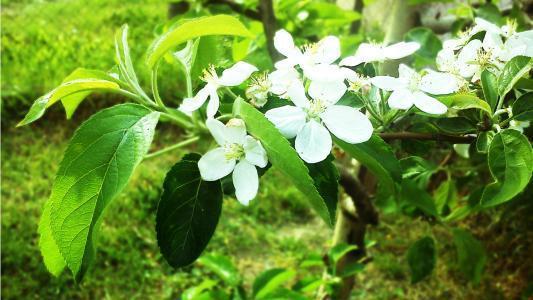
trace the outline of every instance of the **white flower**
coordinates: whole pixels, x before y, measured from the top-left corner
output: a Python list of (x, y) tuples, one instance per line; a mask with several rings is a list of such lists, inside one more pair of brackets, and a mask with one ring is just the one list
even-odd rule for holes
[(260, 142), (247, 134), (245, 125), (243, 121), (239, 119), (231, 119), (226, 125), (215, 119), (208, 119), (206, 125), (220, 147), (211, 150), (202, 156), (198, 163), (198, 165), (202, 179), (206, 181), (214, 181), (222, 178), (233, 172), (232, 177), (236, 195), (238, 201), (246, 205), (256, 196), (259, 184), (259, 180), (256, 166), (263, 168), (267, 165), (268, 161), (266, 152)]
[(246, 96), (255, 107), (263, 107), (267, 103), (268, 99), (268, 94), (271, 88), (271, 81), (266, 73), (261, 73), (251, 78), (251, 83), (248, 87), (245, 92)]
[(512, 129), (516, 130), (522, 133), (523, 133), (524, 129), (529, 127), (530, 125), (530, 121), (525, 121), (511, 120), (509, 123), (509, 128)]
[(275, 67), (279, 70), (290, 68), (299, 65), (304, 72), (305, 76), (309, 77), (309, 72), (315, 72), (314, 67), (322, 67), (325, 65), (330, 65), (340, 57), (340, 42), (338, 38), (333, 36), (328, 36), (316, 43), (305, 46), (302, 50), (295, 46), (294, 41), (290, 33), (285, 30), (278, 30), (274, 37), (274, 45), (277, 51), (287, 58), (277, 62), (276, 61)]
[(341, 60), (340, 65), (351, 66), (356, 66), (362, 63), (378, 62), (382, 62), (386, 60), (399, 59), (410, 55), (417, 51), (420, 47), (420, 44), (416, 42), (400, 42), (398, 43), (387, 46), (376, 44), (364, 43), (360, 44), (354, 56), (349, 56)]
[(293, 67), (288, 68), (276, 70), (269, 74), (268, 78), (271, 83), (270, 92), (279, 96), (283, 98), (287, 98), (287, 91), (291, 89), (298, 88), (300, 87), (295, 87), (295, 85), (302, 85), (299, 74)]
[(414, 105), (422, 111), (431, 114), (443, 114), (447, 111), (447, 107), (436, 99), (426, 94), (427, 93), (436, 95), (447, 94), (457, 91), (460, 87), (460, 82), (457, 77), (451, 74), (432, 71), (428, 70), (424, 76), (420, 75), (412, 69), (403, 64), (399, 65), (399, 78), (387, 76), (377, 76), (370, 79), (373, 85), (384, 90), (393, 91), (388, 100), (390, 108), (407, 110)]
[(179, 108), (179, 110), (187, 114), (191, 114), (192, 112), (197, 110), (209, 99), (207, 107), (207, 117), (210, 118), (214, 117), (219, 107), (219, 97), (217, 93), (217, 90), (222, 87), (226, 87), (237, 86), (246, 80), (254, 72), (259, 70), (254, 66), (245, 62), (238, 62), (228, 69), (224, 70), (219, 78), (213, 66), (206, 70), (204, 70), (203, 80), (207, 83), (193, 98), (185, 98)]
[(371, 137), (373, 130), (372, 125), (366, 116), (353, 107), (334, 104), (343, 96), (337, 92), (336, 84), (318, 83), (313, 89), (309, 88), (309, 93), (312, 100), (307, 99), (304, 88), (288, 95), (296, 106), (285, 106), (269, 110), (265, 115), (280, 131), (287, 139), (296, 137), (295, 147), (301, 158), (308, 163), (315, 163), (324, 160), (332, 150), (332, 140), (330, 132), (340, 139), (352, 144), (365, 142)]

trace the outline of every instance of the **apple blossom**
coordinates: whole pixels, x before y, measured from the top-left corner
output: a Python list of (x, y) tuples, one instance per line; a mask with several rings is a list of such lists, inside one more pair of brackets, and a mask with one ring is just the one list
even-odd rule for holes
[(291, 91), (289, 97), (296, 106), (287, 105), (267, 111), (265, 115), (280, 131), (287, 139), (296, 137), (295, 147), (301, 158), (308, 163), (316, 163), (325, 159), (332, 150), (332, 140), (330, 132), (340, 139), (352, 144), (365, 142), (371, 137), (373, 130), (372, 124), (366, 116), (354, 108), (336, 104), (343, 95), (339, 93), (335, 84), (319, 83), (312, 90), (311, 86), (308, 92), (312, 99), (308, 100), (304, 89)]
[(354, 56), (349, 56), (341, 60), (340, 65), (351, 66), (356, 66), (362, 63), (381, 62), (388, 60), (399, 59), (410, 55), (417, 51), (420, 47), (420, 44), (416, 42), (401, 42), (386, 46), (377, 44), (365, 43), (360, 44)]
[(388, 99), (389, 106), (392, 108), (407, 110), (414, 105), (422, 111), (431, 114), (443, 114), (447, 111), (447, 107), (436, 99), (426, 94), (427, 93), (436, 95), (447, 94), (457, 91), (460, 87), (460, 82), (457, 77), (451, 74), (438, 72), (427, 70), (427, 74), (422, 76), (412, 69), (403, 64), (399, 65), (399, 78), (387, 76), (377, 76), (370, 79), (371, 83), (381, 89), (393, 92)]
[(222, 178), (233, 172), (232, 177), (236, 195), (238, 201), (246, 205), (256, 196), (259, 184), (259, 179), (256, 167), (264, 168), (268, 162), (267, 154), (260, 142), (247, 134), (245, 125), (243, 121), (239, 119), (232, 119), (225, 125), (221, 122), (215, 119), (208, 119), (206, 124), (210, 132), (219, 146), (203, 155), (199, 161), (198, 165), (202, 179), (206, 181), (214, 181)]
[(208, 99), (207, 112), (207, 117), (210, 118), (214, 117), (219, 107), (219, 97), (217, 93), (217, 90), (222, 87), (229, 87), (238, 85), (248, 79), (252, 73), (258, 71), (257, 67), (242, 61), (238, 62), (228, 69), (224, 70), (221, 77), (218, 76), (213, 65), (205, 70), (202, 79), (207, 83), (193, 98), (185, 98), (179, 108), (179, 110), (187, 114), (191, 114), (192, 112), (198, 110)]

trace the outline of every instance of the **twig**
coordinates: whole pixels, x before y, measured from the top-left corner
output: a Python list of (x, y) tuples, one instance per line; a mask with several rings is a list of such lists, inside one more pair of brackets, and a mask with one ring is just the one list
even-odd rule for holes
[(274, 35), (277, 28), (277, 23), (274, 12), (273, 5), (273, 0), (260, 0), (259, 6), (259, 10), (267, 42), (268, 51), (271, 58), (273, 62), (275, 62), (281, 59), (281, 55), (277, 52), (274, 46)]
[(395, 132), (391, 133), (378, 133), (379, 136), (386, 141), (395, 140), (432, 140), (436, 141), (449, 142), (457, 144), (469, 144), (475, 141), (476, 137), (471, 135), (458, 136), (452, 135), (433, 133), (428, 133), (406, 132)]
[(233, 1), (229, 0), (210, 0), (205, 4), (216, 4), (225, 5), (235, 12), (246, 16), (249, 18), (256, 20), (261, 21), (261, 15), (258, 11), (250, 9), (245, 8), (241, 5)]

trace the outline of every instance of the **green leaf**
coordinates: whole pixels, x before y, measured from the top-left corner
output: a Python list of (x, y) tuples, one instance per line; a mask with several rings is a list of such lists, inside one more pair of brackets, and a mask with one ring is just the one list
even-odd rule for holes
[(281, 268), (276, 268), (265, 271), (258, 276), (256, 278), (253, 284), (253, 291), (254, 299), (272, 299), (268, 296), (275, 291), (281, 286), (296, 276), (296, 272), (293, 270), (289, 270)]
[(51, 201), (47, 201), (43, 209), (41, 218), (39, 224), (38, 230), (40, 235), (39, 244), (40, 251), (43, 257), (44, 263), (48, 271), (55, 276), (59, 276), (59, 275), (63, 270), (66, 266), (66, 262), (61, 254), (57, 245), (53, 237), (52, 232), (50, 226), (50, 209)]
[(400, 163), (403, 174), (403, 178), (409, 178), (415, 181), (420, 183), (421, 186), (427, 186), (431, 176), (438, 171), (437, 165), (420, 157), (416, 156), (411, 156), (401, 159)]
[(170, 50), (174, 47), (184, 42), (198, 37), (212, 35), (228, 35), (248, 37), (254, 37), (239, 20), (231, 16), (225, 15), (217, 15), (215, 16), (211, 16), (198, 18), (187, 21), (169, 31), (158, 38), (153, 42), (148, 51), (147, 62), (150, 68), (153, 68), (158, 61)]
[(220, 181), (202, 181), (197, 163), (201, 155), (193, 153), (185, 156), (177, 163), (171, 169), (167, 174), (163, 186), (163, 190), (156, 214), (156, 229), (158, 245), (163, 256), (171, 266), (176, 268), (186, 266), (194, 262), (204, 250), (215, 231), (221, 212), (223, 195)]
[(498, 97), (497, 84), (498, 80), (496, 75), (487, 69), (481, 72), (481, 83), (484, 96), (486, 102), (488, 102), (493, 112), (497, 105), (498, 101)]
[(457, 203), (457, 191), (455, 183), (452, 179), (448, 179), (441, 184), (435, 191), (434, 196), (436, 207), (438, 212), (442, 214), (445, 207), (453, 208)]
[(306, 164), (309, 171), (309, 174), (313, 180), (318, 191), (324, 200), (329, 212), (330, 217), (333, 219), (336, 215), (336, 211), (338, 199), (339, 173), (337, 168), (334, 163), (335, 158), (331, 154), (324, 160), (314, 164)]
[(52, 234), (63, 257), (78, 281), (81, 279), (95, 255), (95, 245), (101, 219), (106, 207), (112, 199), (116, 197), (126, 185), (135, 167), (140, 163), (147, 152), (152, 141), (159, 114), (139, 105), (133, 104), (123, 104), (98, 112), (80, 126), (74, 135), (67, 149), (52, 187), (52, 191), (49, 201), (51, 206), (50, 215), (50, 223)]
[(487, 259), (484, 247), (472, 234), (465, 230), (455, 228), (453, 231), (453, 240), (458, 253), (458, 260), (459, 268), (467, 277), (471, 281), (476, 284), (480, 282), (481, 276)]
[(498, 92), (502, 100), (505, 96), (524, 75), (528, 73), (532, 66), (531, 58), (523, 56), (517, 56), (508, 61), (503, 68), (501, 73), (498, 78)]
[(228, 257), (221, 255), (209, 254), (211, 255), (205, 255), (199, 258), (198, 262), (206, 267), (216, 274), (225, 282), (232, 287), (236, 287), (240, 285), (242, 281), (241, 277), (238, 270)]
[(512, 107), (512, 111), (514, 119), (520, 121), (533, 121), (533, 92), (529, 92), (520, 96), (514, 103)]
[(495, 135), (495, 132), (491, 131), (483, 131), (485, 132), (480, 132), (477, 139), (476, 140), (476, 150), (481, 153), (487, 153), (491, 143)]
[(331, 227), (335, 216), (330, 215), (326, 202), (322, 197), (315, 186), (313, 179), (309, 175), (309, 171), (287, 139), (283, 137), (273, 124), (265, 118), (263, 114), (239, 97), (235, 102), (233, 108), (234, 114), (242, 118), (245, 122), (249, 133), (259, 139), (267, 152), (269, 159), (273, 166), (277, 167), (280, 171), (291, 179), (296, 188), (300, 190), (309, 200), (311, 205), (322, 219)]
[(481, 204), (486, 207), (500, 204), (510, 200), (524, 189), (530, 180), (533, 170), (533, 151), (531, 145), (526, 137), (516, 130), (509, 129), (502, 131), (495, 135), (488, 151), (488, 163), (491, 173), (495, 180), (494, 182), (486, 186), (481, 199)]
[[(114, 82), (120, 85), (120, 81), (106, 73), (101, 71), (82, 68), (77, 68), (68, 76), (64, 79), (63, 84), (72, 80), (85, 79), (106, 80), (112, 82)], [(62, 98), (61, 101), (63, 106), (65, 110), (67, 119), (70, 119), (77, 108), (83, 100), (94, 91), (87, 91), (85, 92), (79, 92)]]
[(115, 91), (120, 90), (120, 86), (116, 82), (105, 80), (89, 78), (90, 79), (79, 79), (66, 82), (63, 83), (59, 86), (45, 95), (37, 99), (32, 105), (24, 118), (17, 126), (22, 126), (33, 122), (42, 117), (46, 109), (61, 99), (77, 93), (82, 93), (91, 92), (96, 90)]
[(337, 265), (339, 261), (340, 260), (346, 255), (350, 252), (358, 249), (359, 248), (355, 245), (351, 245), (346, 243), (343, 243), (336, 245), (330, 249), (328, 253), (328, 257), (329, 257), (332, 269), (332, 275), (337, 275)]
[(449, 118), (440, 118), (435, 121), (436, 126), (442, 131), (446, 133), (453, 134), (462, 134), (475, 132), (476, 130), (475, 124), (474, 124), (468, 119), (464, 117), (453, 117)]
[(437, 97), (438, 99), (450, 108), (458, 110), (473, 109), (478, 109), (482, 110), (486, 112), (490, 115), (492, 115), (492, 110), (488, 103), (482, 100), (473, 94), (468, 94), (461, 93), (457, 94)]
[(396, 190), (396, 183), (401, 182), (402, 175), (400, 165), (398, 160), (395, 156), (390, 146), (377, 135), (373, 135), (367, 142), (356, 144), (350, 144), (334, 137), (334, 141), (337, 145), (371, 171), (379, 179), (380, 183), (389, 194), (394, 194)]
[(198, 299), (205, 291), (209, 290), (217, 285), (217, 282), (213, 280), (208, 279), (203, 281), (203, 282), (196, 286), (189, 288), (183, 292), (180, 299), (187, 300), (198, 300)]
[(424, 190), (418, 187), (415, 182), (409, 179), (404, 179), (401, 184), (402, 186), (400, 197), (401, 202), (407, 204), (412, 205), (418, 208), (427, 214), (435, 217), (438, 215), (436, 206), (431, 196)]
[(435, 243), (432, 237), (427, 236), (420, 239), (413, 244), (411, 246), (408, 250), (407, 255), (407, 259), (411, 274), (411, 282), (416, 283), (420, 281), (426, 277), (431, 274), (436, 264), (436, 252)]
[(438, 37), (434, 34), (432, 30), (424, 27), (419, 27), (410, 30), (405, 36), (405, 41), (413, 41), (417, 42), (422, 46), (414, 54), (416, 68), (420, 68), (430, 65), (434, 65), (437, 54), (442, 48), (442, 43)]

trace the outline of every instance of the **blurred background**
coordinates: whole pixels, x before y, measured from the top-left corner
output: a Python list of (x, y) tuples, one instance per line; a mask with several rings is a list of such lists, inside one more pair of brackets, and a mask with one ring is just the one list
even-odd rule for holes
[[(258, 37), (252, 46), (258, 49), (250, 55), (239, 53), (239, 45), (229, 45), (227, 40), (211, 40), (206, 55), (220, 66), (244, 58), (266, 70), (271, 67), (258, 8), (258, 0), (215, 0), (180, 2), (141, 0), (2, 0), (1, 24), (2, 176), (1, 188), (2, 206), (1, 228), (2, 232), (2, 298), (7, 299), (176, 299), (184, 290), (210, 278), (218, 280), (212, 273), (198, 265), (174, 271), (162, 259), (156, 243), (154, 219), (164, 175), (182, 155), (177, 151), (142, 163), (125, 190), (111, 205), (108, 212), (114, 218), (104, 218), (96, 263), (79, 287), (67, 271), (56, 279), (46, 271), (39, 252), (37, 227), (42, 207), (50, 192), (52, 181), (63, 153), (76, 127), (96, 111), (125, 100), (113, 95), (93, 95), (81, 105), (72, 120), (66, 120), (61, 105), (53, 106), (44, 118), (28, 127), (14, 128), (34, 100), (56, 86), (77, 67), (106, 70), (114, 66), (114, 32), (127, 22), (130, 29), (129, 41), (135, 66), (141, 81), (146, 84), (149, 75), (143, 56), (150, 42), (174, 19), (210, 14), (225, 13), (237, 15)], [(361, 299), (519, 299), (533, 290), (531, 276), (533, 235), (531, 229), (533, 211), (525, 200), (501, 207), (489, 214), (478, 214), (462, 221), (461, 225), (470, 229), (485, 245), (489, 259), (480, 286), (473, 286), (454, 269), (456, 258), (449, 233), (433, 228), (423, 220), (416, 220), (383, 210), (380, 225), (370, 229), (367, 237), (372, 261), (357, 277), (354, 297)], [(248, 207), (241, 206), (233, 199), (226, 199), (218, 229), (206, 252), (227, 255), (236, 264), (247, 286), (265, 269), (279, 267), (298, 269), (303, 261), (323, 255), (327, 250), (331, 233), (311, 211), (302, 195), (272, 168), (271, 180), (262, 181), (258, 198)], [(303, 40), (315, 40), (328, 34), (340, 35), (344, 55), (352, 54), (361, 40), (400, 40), (410, 28), (424, 24), (437, 33), (448, 31), (473, 8), (467, 2), (427, 3), (436, 1), (306, 1), (278, 0), (273, 3), (279, 27), (285, 27)], [(410, 284), (405, 254), (408, 247), (420, 236), (429, 233), (439, 238), (439, 259), (434, 275), (415, 285)], [(179, 72), (171, 65), (165, 65), (160, 72), (160, 91), (166, 103), (178, 103), (182, 97), (183, 83)], [(153, 149), (162, 148), (180, 139), (178, 131), (163, 125), (157, 133)], [(496, 1), (500, 9), (512, 11), (512, 2)], [(401, 21), (391, 21), (389, 13), (391, 6), (401, 12), (393, 14)], [(320, 276), (322, 268), (308, 268), (305, 272)], [(531, 3), (526, 0), (524, 6), (530, 14)]]

